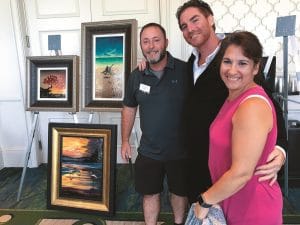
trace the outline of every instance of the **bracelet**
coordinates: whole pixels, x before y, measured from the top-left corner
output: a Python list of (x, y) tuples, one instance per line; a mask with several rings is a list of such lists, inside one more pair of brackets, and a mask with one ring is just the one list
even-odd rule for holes
[(205, 208), (209, 208), (213, 205), (211, 204), (209, 204), (204, 201), (202, 197), (202, 194), (200, 194), (197, 198), (197, 200), (201, 207)]

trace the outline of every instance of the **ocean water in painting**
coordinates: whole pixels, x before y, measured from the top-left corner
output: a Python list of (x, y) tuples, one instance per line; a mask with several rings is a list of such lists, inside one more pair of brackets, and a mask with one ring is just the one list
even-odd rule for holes
[(61, 194), (64, 196), (75, 196), (79, 198), (90, 199), (96, 199), (94, 198), (101, 199), (102, 197), (102, 172), (101, 174), (102, 167), (102, 163), (85, 163), (83, 164), (79, 162), (68, 162), (68, 160), (64, 159), (61, 168), (62, 185)]
[(96, 67), (102, 67), (108, 65), (121, 65), (123, 62), (123, 57), (97, 57), (96, 60)]
[(124, 44), (125, 38), (123, 34), (112, 34), (108, 35), (99, 35), (95, 37), (94, 62), (94, 66), (93, 77), (94, 81), (93, 92), (93, 100), (110, 100), (119, 100), (123, 99), (124, 89), (125, 84), (124, 75), (124, 67), (125, 63), (124, 52), (125, 54)]
[(124, 60), (124, 36), (121, 34), (117, 35), (100, 35), (95, 37), (96, 46), (95, 47), (95, 52), (96, 68), (114, 65), (122, 65)]
[(63, 137), (63, 154), (61, 158), (60, 181), (60, 189), (59, 193), (61, 197), (69, 197), (88, 200), (102, 200), (103, 178), (103, 173), (102, 150), (103, 142), (102, 138), (85, 138), (67, 137)]

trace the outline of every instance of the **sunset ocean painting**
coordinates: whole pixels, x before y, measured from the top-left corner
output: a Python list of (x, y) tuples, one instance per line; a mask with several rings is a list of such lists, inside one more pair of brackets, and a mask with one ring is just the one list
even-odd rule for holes
[(60, 176), (61, 180), (59, 195), (62, 197), (70, 197), (74, 198), (98, 201), (102, 201), (102, 197), (103, 181), (102, 177), (103, 173), (103, 141), (104, 141), (102, 137), (89, 137), (63, 136), (61, 140), (62, 147), (61, 160), (61, 172)]
[(125, 85), (124, 74), (124, 58), (125, 52), (124, 48), (125, 44), (125, 38), (124, 34), (107, 34), (105, 35), (95, 35), (94, 38), (93, 60), (94, 58), (93, 67), (93, 78), (94, 82), (93, 91), (93, 100), (122, 100), (124, 96), (124, 89)]

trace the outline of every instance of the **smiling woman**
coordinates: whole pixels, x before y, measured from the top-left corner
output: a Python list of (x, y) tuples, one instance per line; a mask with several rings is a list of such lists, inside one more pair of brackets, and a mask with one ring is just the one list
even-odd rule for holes
[[(254, 82), (254, 78), (257, 74), (259, 70), (259, 63), (262, 57), (262, 47), (258, 39), (253, 33), (245, 31), (238, 31), (229, 35), (222, 41), (220, 50), (221, 62), (220, 74), (229, 92), (228, 96), (209, 129), (209, 169), (213, 185), (200, 195), (203, 202), (211, 205), (219, 203), (222, 207), (227, 223), (233, 225), (255, 222), (257, 224), (273, 224), (281, 225), (282, 221), (283, 199), (280, 187), (277, 181), (271, 186), (268, 181), (264, 181), (260, 182), (255, 173), (256, 168), (266, 163), (269, 155), (273, 150), (275, 146), (277, 137), (277, 122), (275, 107), (263, 88)], [(209, 208), (199, 201), (195, 208), (196, 216), (201, 219), (205, 218)]]

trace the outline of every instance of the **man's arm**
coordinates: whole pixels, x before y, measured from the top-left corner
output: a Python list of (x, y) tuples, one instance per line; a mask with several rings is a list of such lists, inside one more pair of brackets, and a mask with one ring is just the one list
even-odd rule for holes
[(128, 160), (128, 158), (131, 158), (132, 156), (131, 150), (129, 142), (130, 135), (134, 124), (137, 108), (138, 107), (131, 107), (123, 106), (122, 112), (121, 127), (122, 144), (121, 149), (121, 155), (123, 159)]
[(271, 185), (275, 182), (277, 178), (277, 174), (281, 168), (284, 164), (286, 156), (284, 150), (286, 150), (288, 145), (287, 138), (285, 123), (284, 121), (282, 108), (281, 107), (278, 102), (274, 98), (270, 89), (266, 84), (265, 81), (263, 74), (260, 74), (256, 76), (255, 82), (262, 86), (268, 95), (271, 99), (275, 107), (277, 119), (277, 128), (278, 132), (277, 137), (277, 145), (268, 157), (268, 159), (267, 164), (261, 166), (256, 168), (256, 172), (255, 173), (256, 175), (260, 175), (259, 181), (271, 180), (270, 181), (270, 185)]

